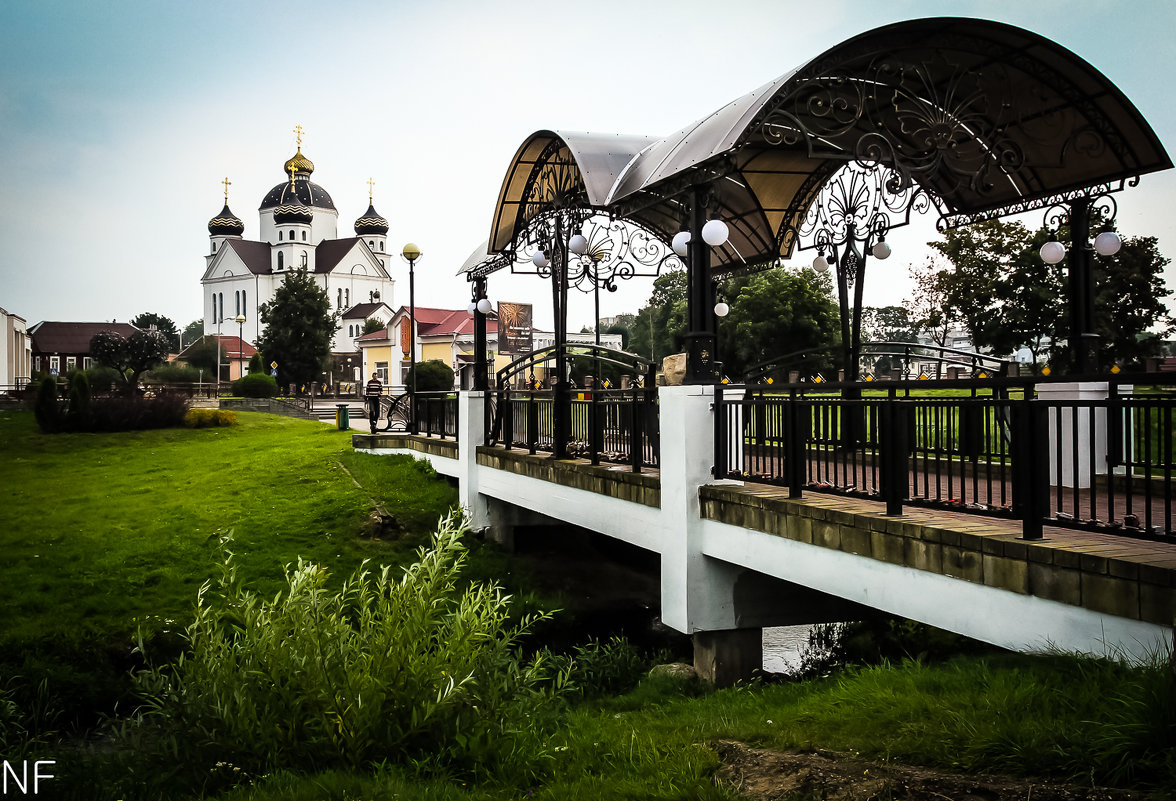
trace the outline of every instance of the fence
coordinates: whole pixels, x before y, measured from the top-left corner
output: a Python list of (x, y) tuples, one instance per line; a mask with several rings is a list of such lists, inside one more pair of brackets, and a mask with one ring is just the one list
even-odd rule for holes
[[(659, 426), (656, 390), (632, 387), (627, 389), (598, 389), (572, 392), (569, 402), (570, 427), (567, 454), (573, 458), (589, 458), (594, 465), (602, 461), (628, 464), (634, 472), (659, 465)], [(495, 408), (487, 441), (509, 448), (524, 448), (530, 453), (553, 451), (555, 392), (534, 390), (513, 390), (506, 388), (495, 395)]]
[(1172, 512), (1173, 458), (1172, 416), (1176, 398), (1155, 376), (1134, 376), (1096, 385), (1007, 379), (978, 382), (911, 382), (880, 389), (876, 385), (719, 387), (716, 394), (714, 475), (786, 486), (794, 498), (806, 491), (829, 492), (884, 501), (889, 514), (899, 514), (904, 504), (1020, 519), (1026, 538), (1040, 537), (1043, 524), (1082, 528), (1176, 542)]

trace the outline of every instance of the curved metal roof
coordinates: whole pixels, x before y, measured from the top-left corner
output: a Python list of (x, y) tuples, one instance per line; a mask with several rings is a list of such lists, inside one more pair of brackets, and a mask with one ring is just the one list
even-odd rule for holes
[[(694, 185), (709, 185), (720, 216), (731, 226), (731, 242), (711, 258), (716, 271), (789, 256), (805, 214), (827, 179), (848, 161), (892, 166), (903, 183), (923, 189), (933, 197), (948, 226), (1019, 212), (1094, 191), (1112, 191), (1141, 175), (1173, 166), (1152, 129), (1122, 92), (1086, 61), (1046, 38), (1003, 23), (961, 18), (933, 18), (896, 23), (856, 36), (664, 139), (539, 131), (522, 145), (503, 184), (490, 237), (491, 252), (503, 251), (542, 205), (579, 203), (629, 218), (670, 238), (684, 223), (686, 195)], [(616, 171), (611, 187), (602, 193), (601, 186)], [(559, 191), (537, 191), (546, 182)]]
[(509, 246), (516, 232), (525, 227), (537, 209), (552, 205), (603, 208), (609, 193), (626, 166), (639, 151), (658, 139), (650, 136), (541, 130), (531, 135), (519, 148), (504, 179), (495, 211), (490, 242), (492, 252), (498, 252)]

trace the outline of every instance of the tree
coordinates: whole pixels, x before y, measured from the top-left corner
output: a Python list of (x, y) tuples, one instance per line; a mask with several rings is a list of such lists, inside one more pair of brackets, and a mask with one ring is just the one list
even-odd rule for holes
[(181, 332), (181, 346), (186, 347), (194, 343), (204, 335), (204, 322), (202, 319), (192, 320)]
[(264, 326), (258, 341), (258, 349), (265, 353), (267, 359), (277, 362), (280, 382), (306, 385), (318, 379), (329, 355), (331, 341), (338, 325), (337, 313), (332, 313), (329, 296), (304, 268), (287, 273), (271, 300), (261, 305), (259, 309), (260, 319)]
[[(917, 342), (919, 331), (913, 320), (909, 309), (904, 306), (888, 306), (884, 307), (863, 307), (863, 340), (867, 342), (895, 342), (912, 343)], [(877, 358), (873, 365), (874, 370), (880, 372), (892, 370), (897, 366), (893, 357), (886, 355)]]
[[(839, 342), (839, 312), (832, 295), (832, 283), (829, 276), (818, 274), (809, 267), (795, 272), (777, 267), (753, 275), (734, 278), (728, 281), (721, 294), (727, 298), (731, 310), (719, 323), (719, 349), (724, 371), (728, 376), (742, 376), (751, 366), (797, 351), (806, 350), (830, 353)], [(826, 358), (815, 360), (805, 360), (806, 369), (828, 370), (833, 364)]]
[(385, 324), (376, 318), (369, 318), (364, 321), (361, 335), (365, 335), (385, 329)]
[(430, 360), (425, 362), (419, 362), (407, 371), (406, 386), (413, 389), (413, 376), (416, 372), (416, 391), (421, 392), (446, 391), (454, 389), (454, 371), (441, 360)]
[[(1095, 287), (1095, 331), (1099, 336), (1099, 350), (1121, 366), (1133, 365), (1141, 368), (1146, 358), (1160, 355), (1163, 338), (1173, 330), (1173, 319), (1168, 315), (1164, 299), (1174, 293), (1164, 285), (1163, 272), (1171, 260), (1159, 254), (1157, 237), (1131, 237), (1124, 239), (1120, 251), (1112, 257), (1095, 257), (1093, 268)], [(1068, 327), (1068, 312), (1063, 317)]]
[(199, 341), (187, 348), (185, 355), (186, 362), (191, 366), (200, 370), (211, 379), (216, 378), (218, 360), (222, 360), (222, 355), (219, 351), (216, 338), (212, 337), (202, 337)]
[(630, 345), (631, 352), (659, 363), (665, 356), (683, 351), (687, 322), (686, 272), (673, 270), (654, 279), (654, 287), (648, 304), (638, 312), (631, 330)]
[(90, 354), (99, 365), (114, 369), (119, 375), (123, 390), (130, 395), (137, 390), (139, 377), (154, 366), (166, 360), (169, 352), (167, 338), (158, 330), (145, 330), (137, 331), (127, 338), (115, 331), (106, 330), (94, 335), (90, 342)]
[(130, 321), (132, 325), (142, 330), (147, 330), (153, 327), (165, 336), (169, 352), (178, 352), (180, 348), (180, 339), (178, 330), (174, 321), (164, 316), (148, 312), (144, 312), (135, 317)]

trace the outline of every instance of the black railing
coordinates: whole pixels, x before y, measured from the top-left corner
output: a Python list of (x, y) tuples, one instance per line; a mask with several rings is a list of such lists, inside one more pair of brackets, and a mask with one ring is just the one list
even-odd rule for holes
[(716, 393), (716, 476), (786, 486), (794, 498), (806, 491), (832, 492), (886, 502), (887, 514), (899, 514), (904, 504), (1020, 519), (1026, 538), (1040, 537), (1043, 525), (1084, 528), (1176, 542), (1176, 522), (1173, 518), (1173, 412), (1176, 396), (1151, 376), (1112, 379), (1107, 399), (1061, 399), (1050, 388), (1058, 382), (1001, 379), (984, 382), (922, 382), (885, 387), (856, 385), (720, 387)]
[(458, 422), (458, 395), (454, 392), (419, 392), (408, 395), (413, 401), (413, 408), (415, 413), (416, 431), (418, 435), (457, 440), (459, 427)]

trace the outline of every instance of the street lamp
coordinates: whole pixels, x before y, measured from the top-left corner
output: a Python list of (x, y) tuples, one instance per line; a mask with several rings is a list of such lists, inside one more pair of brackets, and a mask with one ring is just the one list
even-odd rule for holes
[(410, 410), (409, 433), (417, 434), (417, 421), (415, 397), (417, 383), (416, 368), (415, 300), (414, 275), (415, 262), (423, 255), (418, 246), (413, 243), (408, 243), (402, 249), (401, 256), (409, 264), (409, 288), (410, 310), (409, 318), (410, 364), (411, 386), (409, 389), (410, 395)]
[(244, 313), (239, 313), (235, 319), (239, 326), (239, 359), (240, 363), (239, 368), (239, 378), (243, 377), (245, 373), (244, 365), (243, 340), (243, 325), (246, 320)]

